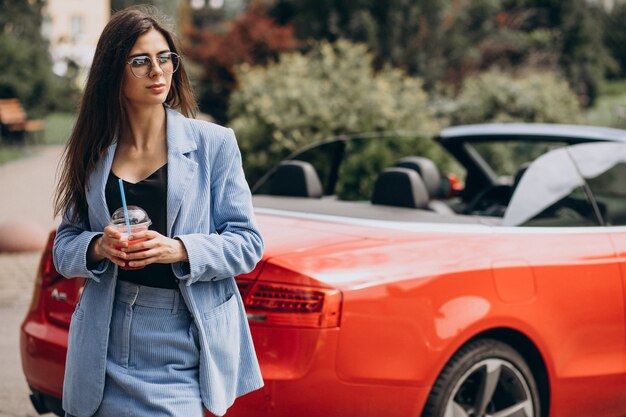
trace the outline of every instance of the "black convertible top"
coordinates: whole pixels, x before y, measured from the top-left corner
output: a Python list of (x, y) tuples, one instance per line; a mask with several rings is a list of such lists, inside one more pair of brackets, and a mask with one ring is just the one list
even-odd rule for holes
[(500, 224), (500, 218), (469, 215), (458, 215), (440, 214), (425, 210), (372, 204), (368, 202), (343, 201), (332, 198), (324, 198), (320, 199), (312, 198), (290, 197), (263, 195), (253, 195), (252, 201), (255, 208), (265, 208), (303, 213), (328, 215), (355, 218), (394, 221), (431, 223), (450, 223), (496, 225)]

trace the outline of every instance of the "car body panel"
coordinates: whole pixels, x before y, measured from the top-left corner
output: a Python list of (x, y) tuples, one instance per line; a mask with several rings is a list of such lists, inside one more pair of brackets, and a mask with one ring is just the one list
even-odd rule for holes
[[(561, 382), (553, 392), (554, 408), (559, 406), (558, 398), (564, 398), (570, 408), (579, 385), (626, 374), (626, 331), (624, 327), (624, 298), (620, 266), (607, 233), (582, 229), (568, 232), (565, 240), (561, 229), (523, 229), (483, 227), (483, 233), (455, 233), (443, 226), (442, 233), (389, 231), (389, 241), (365, 240), (284, 255), (273, 259), (273, 263), (316, 279), (344, 291), (344, 306), (336, 352), (334, 385), (355, 384), (429, 387), (449, 357), (467, 340), (486, 331), (503, 328), (515, 330), (529, 337), (541, 350), (550, 374)], [(263, 355), (278, 357), (285, 355), (270, 348), (279, 344), (261, 344)], [(273, 229), (264, 224), (264, 217), (260, 216), (262, 230), (272, 241)], [(526, 295), (518, 300), (502, 294), (514, 294), (521, 285)], [(615, 391), (605, 391), (596, 399), (604, 397), (610, 405)], [(594, 298), (581, 303), (580, 293), (594, 293)], [(626, 403), (619, 402), (614, 410), (624, 409)], [(260, 326), (253, 326), (255, 336), (261, 332)], [(581, 399), (578, 411), (585, 407), (585, 400)], [(356, 263), (360, 266), (358, 273), (353, 270)], [(526, 282), (516, 282), (521, 276)], [(260, 356), (264, 371), (264, 356)]]
[(67, 329), (53, 325), (42, 318), (40, 314), (34, 313), (27, 315), (21, 327), (20, 338), (20, 346), (22, 357), (22, 367), (29, 386), (49, 395), (60, 398), (62, 394), (63, 378), (66, 357), (68, 333)]
[[(312, 199), (258, 195), (253, 198), (258, 222), (266, 243), (263, 260), (249, 273), (236, 278), (245, 304), (257, 288), (290, 289), (336, 295), (339, 321), (324, 325), (307, 322), (267, 321), (246, 303), (252, 335), (266, 386), (237, 400), (226, 416), (353, 416), (418, 417), (443, 369), (461, 348), (481, 337), (495, 339), (516, 349), (531, 368), (550, 417), (620, 417), (626, 412), (626, 225), (538, 227), (503, 226), (501, 217), (470, 213), (439, 214), (432, 211), (375, 205), (365, 201), (338, 201), (334, 196)], [(22, 361), (27, 380), (32, 389), (60, 399), (67, 339), (67, 320), (79, 298), (82, 280), (57, 280), (35, 289), (32, 306), (20, 330)], [(443, 130), (437, 140), (472, 171), (472, 188), (459, 197), (467, 202), (478, 188), (504, 185), (471, 148), (472, 141), (515, 140), (562, 142), (566, 145), (584, 142), (626, 142), (626, 131), (593, 127), (515, 124), (463, 126)], [(534, 162), (528, 166), (529, 178), (518, 183), (530, 195), (541, 188), (532, 184)], [(567, 174), (557, 169), (555, 175), (537, 176), (548, 188)], [(303, 297), (276, 299), (274, 307), (311, 301)], [(617, 209), (621, 208), (622, 195), (608, 195), (615, 200)], [(594, 193), (588, 192), (583, 196), (594, 202)], [(576, 184), (586, 185), (586, 179), (578, 178)]]

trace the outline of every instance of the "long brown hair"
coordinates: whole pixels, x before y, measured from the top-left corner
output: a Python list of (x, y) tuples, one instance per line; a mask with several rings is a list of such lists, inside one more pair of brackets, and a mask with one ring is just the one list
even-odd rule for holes
[[(88, 179), (109, 146), (127, 130), (128, 122), (124, 108), (122, 89), (123, 74), (128, 55), (138, 37), (152, 29), (159, 31), (165, 38), (171, 51), (181, 55), (172, 34), (156, 15), (155, 9), (146, 7), (131, 7), (115, 13), (104, 29), (99, 39), (78, 111), (77, 119), (63, 155), (62, 163), (54, 200), (54, 216), (65, 213), (73, 223), (87, 219), (87, 204), (86, 195)], [(171, 86), (166, 102), (170, 107), (179, 109), (185, 116), (194, 117), (197, 110), (197, 104), (192, 92), (182, 59), (177, 70), (173, 75)]]

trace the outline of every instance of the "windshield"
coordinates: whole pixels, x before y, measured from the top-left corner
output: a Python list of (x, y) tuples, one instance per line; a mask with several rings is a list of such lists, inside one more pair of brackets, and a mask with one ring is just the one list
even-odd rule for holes
[(540, 156), (552, 150), (566, 146), (566, 142), (555, 142), (522, 140), (507, 140), (505, 141), (479, 141), (467, 142), (467, 146), (473, 148), (474, 152), (474, 156), (478, 155), (495, 174), (500, 178), (512, 178), (524, 164), (534, 160)]

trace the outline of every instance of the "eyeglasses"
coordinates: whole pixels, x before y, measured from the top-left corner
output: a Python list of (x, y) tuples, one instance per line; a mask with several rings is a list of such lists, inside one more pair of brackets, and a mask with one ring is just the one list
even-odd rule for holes
[[(130, 66), (131, 71), (135, 77), (140, 78), (146, 77), (152, 70), (152, 64), (154, 60), (148, 56), (142, 56), (144, 55), (134, 57), (126, 63)], [(179, 55), (173, 52), (167, 52), (157, 56), (156, 61), (159, 66), (164, 73), (171, 74), (175, 72), (178, 68), (180, 61)]]

